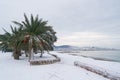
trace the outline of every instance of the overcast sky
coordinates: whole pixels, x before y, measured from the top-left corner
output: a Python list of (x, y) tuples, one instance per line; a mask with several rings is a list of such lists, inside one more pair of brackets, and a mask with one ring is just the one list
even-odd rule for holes
[(29, 16), (31, 13), (35, 15), (38, 14), (40, 18), (43, 18), (44, 20), (48, 20), (48, 24), (52, 26), (53, 26), (54, 30), (57, 32), (58, 40), (56, 43), (56, 45), (62, 45), (66, 44), (68, 45), (85, 46), (94, 46), (105, 47), (116, 48), (120, 48), (120, 0), (1, 0), (0, 3), (0, 34), (2, 34), (5, 32), (1, 29), (4, 28), (9, 31), (10, 31), (10, 29), (9, 25), (13, 23), (12, 22), (10, 22), (14, 20), (19, 21), (23, 20), (23, 14), (25, 13)]

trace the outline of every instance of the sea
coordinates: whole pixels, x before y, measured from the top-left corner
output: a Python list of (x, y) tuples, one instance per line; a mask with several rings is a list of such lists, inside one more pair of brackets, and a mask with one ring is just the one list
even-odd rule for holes
[(78, 52), (71, 52), (67, 54), (69, 54), (78, 56), (89, 57), (95, 59), (102, 60), (111, 61), (120, 62), (120, 51), (80, 51)]

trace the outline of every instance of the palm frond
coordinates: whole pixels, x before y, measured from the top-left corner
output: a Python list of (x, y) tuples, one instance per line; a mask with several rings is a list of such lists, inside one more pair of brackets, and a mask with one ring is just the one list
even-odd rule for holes
[(20, 27), (22, 27), (24, 26), (20, 23), (16, 21), (12, 21), (12, 22)]

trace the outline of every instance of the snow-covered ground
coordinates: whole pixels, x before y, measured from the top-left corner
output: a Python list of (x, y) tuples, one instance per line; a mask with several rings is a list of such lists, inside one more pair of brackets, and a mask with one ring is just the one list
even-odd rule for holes
[[(104, 61), (96, 60), (89, 58), (82, 57), (78, 56), (74, 56), (66, 54), (63, 54), (55, 52), (51, 52), (52, 54), (56, 54), (57, 55), (61, 58), (61, 62), (55, 63), (56, 64), (42, 65), (38, 65), (34, 66), (30, 65), (27, 59), (23, 57), (21, 60), (14, 60), (11, 55), (11, 53), (1, 53), (0, 51), (0, 80), (110, 80), (99, 75), (92, 72), (86, 70), (82, 68), (74, 66), (74, 61), (78, 61), (84, 63), (88, 65), (93, 65), (95, 68), (100, 67), (98, 68), (103, 68), (103, 70), (107, 70), (110, 71), (119, 76), (120, 74), (120, 63), (116, 62)], [(44, 59), (46, 56), (48, 55), (44, 55)]]

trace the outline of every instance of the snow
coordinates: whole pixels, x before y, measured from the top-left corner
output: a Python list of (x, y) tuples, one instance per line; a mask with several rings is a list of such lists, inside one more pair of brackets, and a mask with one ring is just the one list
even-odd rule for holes
[[(30, 65), (27, 58), (23, 57), (22, 56), (21, 60), (14, 60), (10, 53), (1, 53), (0, 51), (0, 80), (110, 80), (102, 76), (95, 73), (91, 72), (79, 67), (74, 66), (74, 62), (77, 61), (90, 65), (93, 65), (95, 69), (96, 68), (98, 67), (102, 68), (107, 71), (108, 70), (115, 73), (115, 74), (119, 76), (120, 70), (120, 63), (116, 62), (105, 61), (95, 60), (90, 58), (86, 58), (81, 56), (74, 56), (66, 54), (63, 54), (55, 52), (51, 52), (49, 53), (55, 54), (59, 57), (61, 58), (61, 62), (53, 63), (55, 64), (43, 65), (33, 65), (35, 66)], [(48, 55), (44, 55), (44, 59), (46, 56), (46, 59)]]
[[(104, 68), (96, 67), (97, 66), (89, 65), (84, 63), (78, 62), (80, 61), (75, 61), (74, 64), (76, 66), (83, 68), (87, 70), (95, 73), (110, 79), (111, 80), (120, 80), (120, 74), (118, 73), (112, 72), (114, 71), (105, 70)], [(118, 76), (118, 74), (119, 74), (119, 75)]]

